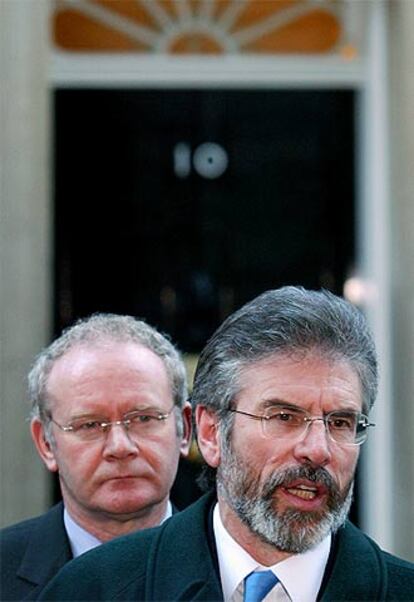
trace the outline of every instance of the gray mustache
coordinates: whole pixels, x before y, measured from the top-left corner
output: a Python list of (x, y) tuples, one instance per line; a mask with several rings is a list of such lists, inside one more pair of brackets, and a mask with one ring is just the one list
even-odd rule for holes
[(264, 488), (264, 496), (270, 498), (273, 494), (276, 488), (282, 485), (286, 485), (298, 479), (305, 479), (315, 483), (319, 483), (325, 486), (331, 494), (335, 496), (339, 495), (339, 489), (332, 477), (326, 470), (320, 467), (315, 468), (310, 466), (301, 466), (299, 467), (294, 467), (275, 472), (269, 479)]

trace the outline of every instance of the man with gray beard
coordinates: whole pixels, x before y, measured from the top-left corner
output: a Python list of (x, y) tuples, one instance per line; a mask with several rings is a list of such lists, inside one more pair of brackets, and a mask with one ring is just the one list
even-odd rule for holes
[[(240, 519), (264, 542), (275, 546), (279, 549), (293, 553), (302, 553), (320, 541), (328, 531), (336, 532), (343, 524), (347, 518), (352, 501), (353, 480), (342, 496), (332, 477), (325, 470), (306, 466), (277, 471), (268, 479), (261, 492), (258, 480), (250, 477), (248, 472), (238, 460), (236, 455), (229, 450), (225, 461), (219, 466), (217, 487), (220, 494), (232, 505)], [(328, 493), (327, 502), (327, 512), (323, 515), (311, 512), (302, 512), (294, 508), (287, 509), (283, 514), (273, 507), (273, 499), (278, 487), (298, 479), (304, 479), (310, 482), (326, 485)]]
[(387, 553), (347, 520), (360, 447), (373, 424), (368, 417), (377, 393), (377, 363), (373, 339), (362, 313), (343, 299), (325, 291), (316, 292), (297, 287), (286, 287), (262, 294), (226, 319), (200, 354), (192, 395), (199, 447), (206, 463), (202, 481), (212, 490), (199, 501), (158, 528), (119, 539), (80, 557), (65, 568), (43, 593), (43, 600), (186, 600), (243, 602), (276, 601), (309, 602), (317, 601), (414, 600), (414, 565)]

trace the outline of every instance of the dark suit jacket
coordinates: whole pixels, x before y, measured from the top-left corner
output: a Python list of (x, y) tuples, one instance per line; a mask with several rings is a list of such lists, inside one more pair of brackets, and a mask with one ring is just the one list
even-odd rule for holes
[[(89, 552), (65, 566), (57, 577), (47, 587), (39, 599), (52, 601), (73, 600), (92, 600), (179, 601), (188, 600), (210, 602), (223, 600), (211, 523), (211, 510), (214, 499), (211, 495), (202, 498), (190, 507), (166, 521), (162, 526), (117, 539)], [(347, 523), (336, 536), (323, 583), (318, 599), (322, 601), (349, 602), (353, 601), (414, 600), (414, 565), (383, 552), (376, 544), (353, 525)]]
[(6, 528), (0, 531), (0, 598), (1, 602), (16, 600), (36, 599), (40, 592), (52, 577), (72, 558), (72, 554), (63, 521), (63, 504), (60, 503), (41, 516), (27, 520)]

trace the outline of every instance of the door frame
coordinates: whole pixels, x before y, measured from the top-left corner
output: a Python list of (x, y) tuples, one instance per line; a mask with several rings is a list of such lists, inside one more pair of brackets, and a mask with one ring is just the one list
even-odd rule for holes
[[(67, 87), (132, 88), (252, 88), (257, 89), (350, 88), (356, 92), (356, 275), (361, 303), (373, 330), (378, 352), (381, 375), (380, 387), (373, 418), (377, 426), (363, 450), (360, 474), (360, 506), (362, 527), (386, 549), (393, 550), (393, 487), (392, 392), (392, 347), (390, 261), (391, 257), (389, 123), (387, 89), (388, 80), (387, 57), (388, 42), (387, 38), (388, 24), (386, 2), (369, 2), (366, 13), (366, 32), (363, 55), (347, 61), (340, 56), (308, 57), (275, 57), (227, 56), (219, 58), (191, 57), (140, 56), (136, 54), (96, 54), (52, 52), (49, 76), (50, 89)], [(369, 484), (371, 474), (382, 475), (375, 482), (375, 488)]]

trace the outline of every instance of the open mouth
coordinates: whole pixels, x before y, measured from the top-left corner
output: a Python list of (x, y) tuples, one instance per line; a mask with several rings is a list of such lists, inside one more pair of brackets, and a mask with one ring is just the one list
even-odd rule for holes
[(326, 503), (326, 500), (329, 492), (326, 486), (321, 483), (314, 483), (309, 481), (297, 480), (281, 486), (280, 490), (283, 494), (288, 504), (304, 510), (315, 510)]
[(290, 494), (300, 498), (304, 500), (313, 500), (318, 494), (318, 488), (314, 487), (309, 487), (302, 485), (299, 486), (286, 488), (286, 491)]

